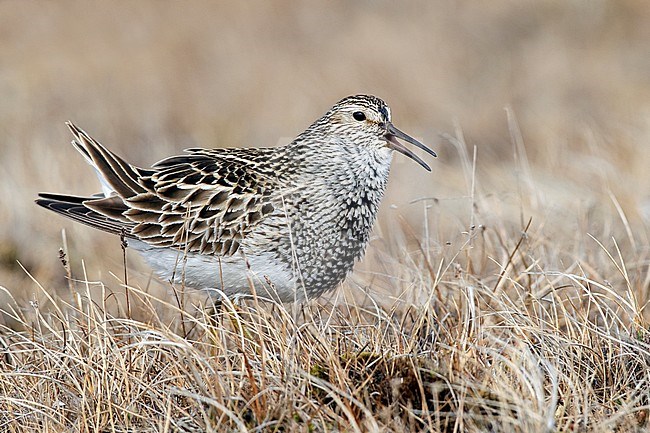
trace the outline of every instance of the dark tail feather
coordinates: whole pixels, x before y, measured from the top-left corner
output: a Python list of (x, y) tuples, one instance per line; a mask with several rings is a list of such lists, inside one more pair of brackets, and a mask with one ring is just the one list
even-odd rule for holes
[(95, 228), (114, 234), (120, 234), (124, 232), (128, 237), (134, 224), (114, 219), (100, 213), (84, 205), (85, 201), (91, 203), (99, 199), (96, 197), (83, 197), (50, 193), (39, 193), (39, 198), (35, 201), (38, 205), (74, 220)]
[(111, 187), (121, 196), (127, 198), (146, 191), (138, 182), (139, 174), (137, 168), (129, 164), (106, 148), (87, 134), (87, 133), (70, 122), (66, 122), (67, 125), (75, 138), (73, 144), (77, 149), (81, 153), (93, 164)]

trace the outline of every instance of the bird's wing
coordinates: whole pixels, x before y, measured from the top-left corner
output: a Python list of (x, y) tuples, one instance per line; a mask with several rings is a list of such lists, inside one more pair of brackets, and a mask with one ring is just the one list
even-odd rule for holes
[[(97, 170), (112, 193), (107, 197), (94, 197), (74, 202), (97, 214), (84, 214), (80, 208), (74, 219), (101, 229), (119, 234), (118, 228), (130, 236), (153, 246), (176, 248), (183, 251), (227, 256), (235, 253), (243, 240), (257, 225), (275, 210), (273, 198), (278, 189), (277, 174), (270, 169), (259, 168), (260, 162), (274, 158), (272, 149), (218, 149), (213, 150), (189, 149), (187, 154), (164, 159), (149, 169), (142, 169), (129, 164), (94, 140), (85, 132), (71, 124), (70, 128), (75, 136), (75, 146)], [(69, 216), (74, 207), (66, 207), (64, 215)]]
[(188, 154), (165, 159), (154, 165), (148, 174), (140, 178), (139, 182), (147, 191), (124, 200), (129, 209), (122, 214), (137, 225), (130, 231), (139, 238), (152, 245), (173, 247), (186, 251), (207, 254), (232, 255), (237, 251), (242, 240), (266, 217), (274, 211), (273, 194), (277, 189), (275, 177), (258, 173), (253, 159), (246, 159), (248, 152), (244, 149), (236, 151), (192, 151)]

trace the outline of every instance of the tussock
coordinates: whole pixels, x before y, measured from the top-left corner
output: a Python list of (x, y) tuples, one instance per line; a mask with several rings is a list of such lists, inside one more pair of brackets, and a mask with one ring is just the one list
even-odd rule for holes
[[(520, 236), (502, 243), (500, 232), (483, 227), (468, 238), (475, 244), (480, 237), (483, 254), (457, 251), (449, 257), (436, 257), (417, 250), (398, 260), (399, 252), (385, 252), (384, 263), (388, 275), (407, 275), (392, 283), (396, 299), (343, 290), (344, 298), (299, 306), (279, 305), (254, 299), (191, 308), (160, 301), (138, 287), (129, 286), (130, 302), (139, 318), (128, 318), (123, 288), (114, 293), (100, 283), (74, 280), (67, 294), (10, 313), (18, 326), (2, 329), (0, 424), (5, 431), (494, 431), (522, 432), (573, 431), (638, 431), (646, 427), (650, 373), (650, 341), (637, 297), (646, 279), (640, 268), (631, 272), (601, 245), (595, 254), (605, 257), (598, 265), (601, 273), (615, 277), (607, 282), (590, 275), (588, 263), (572, 263), (563, 270), (545, 270), (546, 264), (535, 257), (548, 241), (531, 230), (532, 222)], [(472, 271), (479, 262), (487, 263), (482, 276)], [(103, 303), (91, 301), (93, 292), (103, 292)], [(501, 264), (494, 257), (507, 258)]]

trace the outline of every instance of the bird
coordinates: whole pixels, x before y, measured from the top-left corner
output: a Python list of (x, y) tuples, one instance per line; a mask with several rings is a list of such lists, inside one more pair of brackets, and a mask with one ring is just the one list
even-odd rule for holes
[(435, 157), (435, 151), (393, 126), (390, 107), (380, 98), (368, 94), (344, 97), (288, 144), (274, 147), (240, 148), (189, 148), (181, 155), (164, 158), (147, 169), (130, 164), (70, 122), (66, 123), (74, 138), (71, 144), (97, 172), (102, 191), (89, 197), (41, 192), (36, 201), (38, 205), (81, 223), (122, 237), (129, 248), (138, 251), (162, 280), (187, 288), (206, 291), (216, 297), (260, 296), (284, 303), (300, 302), (316, 298), (336, 288), (352, 270), (356, 261), (363, 256), (386, 188), (394, 151), (405, 155), (430, 172), (432, 168), (401, 142), (409, 143)]

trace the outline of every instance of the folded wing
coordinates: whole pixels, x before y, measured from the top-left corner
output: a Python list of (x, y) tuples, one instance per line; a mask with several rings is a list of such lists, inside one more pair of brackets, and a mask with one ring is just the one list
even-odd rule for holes
[(141, 240), (153, 246), (176, 248), (183, 251), (230, 256), (239, 249), (242, 240), (262, 221), (274, 212), (273, 193), (276, 189), (276, 174), (252, 169), (263, 155), (258, 148), (254, 155), (245, 149), (189, 150), (187, 154), (164, 159), (148, 170), (131, 165), (107, 149), (84, 131), (69, 123), (69, 127), (75, 137), (73, 145), (99, 173), (104, 192), (91, 197), (80, 197), (57, 194), (41, 193), (37, 201), (39, 205), (80, 222), (105, 231)]

